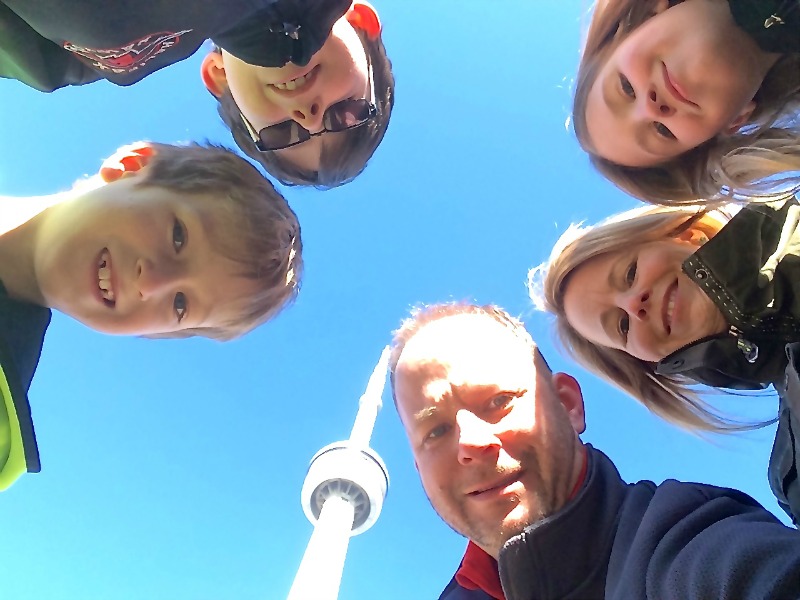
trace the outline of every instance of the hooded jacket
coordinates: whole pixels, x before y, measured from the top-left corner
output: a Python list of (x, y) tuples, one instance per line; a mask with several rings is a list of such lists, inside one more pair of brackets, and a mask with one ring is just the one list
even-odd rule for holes
[(769, 467), (770, 485), (780, 504), (796, 523), (800, 514), (800, 485), (797, 480), (798, 448), (794, 435), (800, 431), (800, 382), (797, 375), (800, 362), (800, 343), (800, 204), (794, 199), (774, 204), (750, 204), (744, 208), (710, 240), (683, 263), (683, 270), (717, 306), (732, 328), (726, 333), (701, 339), (678, 350), (662, 360), (655, 369), (660, 374), (685, 376), (701, 384), (728, 389), (762, 389), (772, 384), (781, 396), (778, 429)]

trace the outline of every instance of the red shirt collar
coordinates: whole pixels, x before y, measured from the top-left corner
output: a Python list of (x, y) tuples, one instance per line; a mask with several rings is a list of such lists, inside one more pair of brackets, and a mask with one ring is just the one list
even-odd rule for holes
[[(466, 551), (455, 577), (459, 585), (470, 590), (480, 589), (496, 600), (505, 600), (500, 580), (497, 561), (478, 546), (471, 541), (467, 545)], [(575, 485), (567, 500), (573, 499), (580, 489), (586, 478), (588, 464), (586, 447), (582, 445), (583, 453), (583, 464)]]

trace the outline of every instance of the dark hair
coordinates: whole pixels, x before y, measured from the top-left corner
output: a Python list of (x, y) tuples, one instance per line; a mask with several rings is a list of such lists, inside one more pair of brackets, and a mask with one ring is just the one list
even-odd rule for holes
[(235, 317), (214, 327), (187, 329), (153, 337), (189, 337), (197, 335), (220, 340), (228, 340), (240, 336), (275, 316), (295, 299), (299, 289), (303, 265), (299, 222), (285, 199), (255, 167), (232, 151), (209, 143), (205, 145), (193, 143), (183, 146), (151, 144), (156, 152), (143, 171), (139, 185), (154, 186), (184, 194), (196, 194), (198, 203), (207, 202), (211, 214), (209, 236), (216, 250), (239, 265), (236, 275), (256, 282), (258, 288), (239, 300)]
[(328, 190), (350, 182), (362, 172), (386, 133), (394, 102), (394, 78), (390, 61), (381, 37), (370, 39), (366, 33), (356, 28), (356, 32), (362, 42), (374, 80), (375, 96), (374, 101), (378, 113), (369, 123), (343, 132), (340, 136), (343, 141), (333, 152), (322, 152), (320, 169), (316, 171), (305, 171), (280, 158), (278, 153), (270, 151), (262, 152), (257, 149), (241, 118), (239, 108), (227, 87), (219, 97), (218, 113), (230, 130), (235, 142), (244, 153), (259, 163), (274, 177), (283, 184), (289, 186), (313, 186), (320, 190)]

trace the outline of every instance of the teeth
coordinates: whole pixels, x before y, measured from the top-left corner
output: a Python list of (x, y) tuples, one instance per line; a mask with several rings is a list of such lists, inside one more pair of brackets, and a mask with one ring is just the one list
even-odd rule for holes
[(275, 88), (283, 90), (288, 90), (292, 91), (301, 87), (305, 84), (310, 77), (311, 73), (308, 73), (307, 75), (299, 77), (284, 83), (280, 83), (272, 84)]
[(104, 250), (98, 262), (98, 287), (100, 291), (101, 297), (108, 301), (114, 301), (115, 297), (112, 287), (111, 280), (111, 269), (108, 265), (110, 261), (109, 260), (108, 252)]

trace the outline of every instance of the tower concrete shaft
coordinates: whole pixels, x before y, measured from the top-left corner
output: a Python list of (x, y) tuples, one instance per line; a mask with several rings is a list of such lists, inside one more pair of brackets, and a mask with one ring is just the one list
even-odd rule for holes
[(366, 531), (374, 524), (380, 514), (389, 484), (388, 473), (384, 463), (369, 445), (384, 388), (390, 351), (388, 345), (383, 351), (359, 403), (359, 409), (349, 439), (326, 446), (313, 457), (301, 491), (301, 501), (305, 514), (315, 527), (288, 597), (288, 600), (336, 600), (350, 537)]

